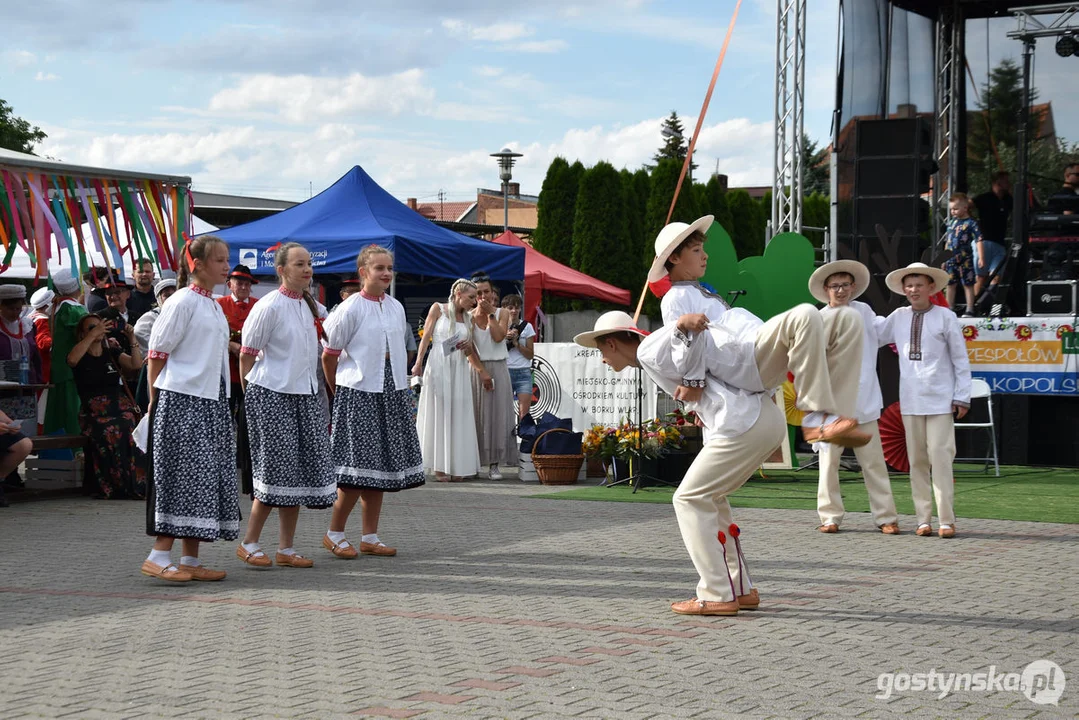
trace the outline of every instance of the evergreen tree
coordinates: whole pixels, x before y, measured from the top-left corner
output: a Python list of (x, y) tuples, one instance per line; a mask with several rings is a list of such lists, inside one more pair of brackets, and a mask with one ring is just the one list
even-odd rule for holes
[(727, 200), (727, 194), (719, 178), (714, 175), (706, 185), (706, 202), (699, 208), (704, 212), (712, 214), (716, 222), (726, 230), (728, 234), (733, 236), (733, 225), (731, 212)]
[[(652, 158), (653, 162), (657, 164), (666, 159), (673, 159), (678, 161), (680, 167), (684, 163), (688, 150), (688, 138), (684, 136), (684, 127), (676, 112), (672, 110), (671, 114), (664, 120), (661, 135), (663, 144)], [(691, 163), (691, 169), (697, 169), (696, 163)]]
[[(631, 258), (637, 258), (643, 256), (653, 240), (646, 236), (644, 230), (644, 211), (648, 197), (642, 198), (638, 192), (635, 174), (624, 168), (619, 174), (623, 190), (625, 206), (627, 233), (627, 242), (626, 253)], [(637, 263), (633, 262), (627, 280), (630, 284), (626, 287), (633, 292), (644, 284), (645, 272)]]
[(533, 237), (533, 247), (538, 251), (564, 264), (569, 264), (573, 251), (573, 226), (578, 180), (578, 176), (564, 158), (558, 156), (551, 162), (541, 188), (537, 208), (537, 225)]
[(0, 98), (0, 148), (26, 153), (33, 153), (33, 147), (47, 138), (46, 133), (36, 126), (31, 126), (29, 122), (13, 114), (13, 107)]
[(807, 135), (803, 134), (802, 138), (803, 156), (803, 195), (807, 196), (813, 193), (819, 193), (825, 196), (830, 196), (830, 172), (828, 152), (826, 148), (819, 148), (817, 142), (810, 139)]
[[(646, 238), (650, 238), (646, 251), (645, 266), (650, 265), (654, 257), (654, 240), (667, 221), (667, 215), (681, 169), (681, 164), (678, 160), (668, 159), (659, 162), (652, 174), (652, 187), (646, 206), (644, 229)], [(692, 222), (700, 216), (692, 188), (686, 180), (683, 185), (670, 221)]]
[(601, 162), (585, 172), (580, 182), (573, 228), (574, 247), (573, 266), (582, 272), (621, 288), (629, 289), (630, 279), (635, 276), (634, 258), (627, 252), (629, 244), (625, 198), (619, 173), (608, 162)]
[(754, 200), (744, 189), (737, 189), (727, 193), (727, 200), (732, 217), (732, 228), (730, 233), (740, 261), (746, 257), (762, 254), (764, 249), (763, 226), (763, 212), (759, 203)]
[[(1017, 143), (1019, 123), (1018, 118), (1022, 103), (1022, 70), (1012, 59), (1005, 59), (991, 71), (988, 83), (984, 85), (977, 104), (978, 112), (969, 116), (967, 147), (970, 180), (975, 181), (992, 174), (997, 168), (990, 138), (990, 129), (995, 143), (1014, 149)], [(1027, 130), (1027, 137), (1033, 151), (1037, 138), (1041, 119), (1032, 114)], [(1032, 89), (1031, 104), (1036, 102), (1037, 93)]]
[[(830, 198), (820, 193), (814, 193), (804, 198), (803, 209), (803, 227), (808, 228), (830, 228)], [(803, 233), (816, 247), (821, 247), (823, 243), (823, 231), (805, 229)]]

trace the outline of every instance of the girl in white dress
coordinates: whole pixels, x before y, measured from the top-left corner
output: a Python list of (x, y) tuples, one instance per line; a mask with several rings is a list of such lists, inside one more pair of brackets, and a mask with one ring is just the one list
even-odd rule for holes
[[(494, 384), (479, 359), (472, 341), (472, 326), (470, 312), (477, 304), (477, 288), (470, 280), (458, 279), (452, 286), (448, 303), (432, 305), (425, 321), (424, 330), (412, 375), (423, 373), (423, 386), (418, 407), (417, 424), (425, 471), (433, 471), (439, 481), (459, 481), (478, 473), (480, 465), (472, 392), (470, 363), (479, 375), (484, 388), (490, 390)], [(433, 348), (427, 366), (423, 371), (423, 359), (428, 347)]]

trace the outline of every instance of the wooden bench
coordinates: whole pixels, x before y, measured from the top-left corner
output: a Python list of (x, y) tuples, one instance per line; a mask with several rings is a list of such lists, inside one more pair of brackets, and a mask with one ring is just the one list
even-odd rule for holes
[(31, 437), (35, 453), (45, 450), (60, 450), (64, 449), (76, 451), (75, 459), (69, 460), (43, 459), (39, 457), (28, 457), (25, 461), (25, 480), (28, 488), (37, 489), (82, 488), (85, 480), (85, 455), (78, 455), (77, 451), (86, 449), (87, 439), (84, 435), (50, 435)]

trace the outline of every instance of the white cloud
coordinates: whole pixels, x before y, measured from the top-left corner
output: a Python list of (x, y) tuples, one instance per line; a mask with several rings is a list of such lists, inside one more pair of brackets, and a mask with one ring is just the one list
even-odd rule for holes
[(465, 37), (473, 41), (506, 42), (533, 35), (533, 30), (524, 24), (517, 22), (504, 22), (481, 26), (476, 26), (457, 19), (444, 19), (441, 24), (450, 34), (459, 37)]
[(497, 77), (503, 74), (504, 70), (498, 67), (486, 66), (475, 67), (474, 72), (483, 77)]
[(404, 72), (381, 77), (367, 77), (357, 73), (342, 77), (315, 77), (304, 75), (280, 76), (260, 74), (243, 78), (238, 85), (217, 92), (209, 101), (209, 110), (218, 113), (233, 113), (270, 112), (284, 122), (303, 123), (326, 118), (361, 114), (396, 115), (409, 111), (422, 112), (430, 109), (434, 102), (434, 90), (425, 85), (423, 70), (409, 70)]
[(37, 63), (37, 58), (35, 54), (25, 50), (9, 50), (2, 54), (5, 62), (17, 68), (32, 67)]
[(45, 82), (56, 81), (60, 79), (60, 77), (53, 73), (45, 73), (41, 71), (38, 71), (33, 79), (40, 82), (43, 81)]
[(514, 51), (530, 53), (555, 53), (563, 51), (569, 47), (565, 41), (556, 39), (542, 41), (528, 41), (516, 44), (510, 43), (503, 45), (500, 49), (508, 51)]

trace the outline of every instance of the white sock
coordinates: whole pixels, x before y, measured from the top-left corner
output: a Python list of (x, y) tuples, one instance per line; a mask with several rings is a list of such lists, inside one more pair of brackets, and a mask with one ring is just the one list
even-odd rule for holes
[(285, 548), (277, 550), (278, 554), (280, 554), (289, 556), (297, 554), (293, 548), (289, 547), (290, 548)]
[(326, 536), (335, 544), (340, 545), (345, 538), (346, 533), (343, 531), (327, 531)]
[(162, 550), (152, 550), (147, 559), (150, 562), (165, 568), (171, 564), (171, 555), (170, 551)]
[(825, 413), (817, 411), (813, 411), (805, 415), (802, 422), (802, 427), (821, 427), (824, 423)]
[(364, 534), (361, 538), (361, 542), (372, 544), (378, 544), (381, 542), (377, 534), (374, 533), (370, 534)]
[(928, 523), (923, 523), (925, 524), (920, 524), (917, 529), (922, 529), (920, 528), (926, 527), (931, 528), (931, 525)]
[(190, 566), (195, 567), (199, 567), (201, 564), (197, 557), (189, 556), (182, 556), (180, 561), (182, 565)]
[(249, 553), (254, 555), (261, 551), (260, 546), (258, 542), (254, 542), (250, 543), (242, 543), (242, 547)]
[(953, 525), (947, 524), (941, 524), (938, 528), (942, 530), (947, 529), (951, 529)]

